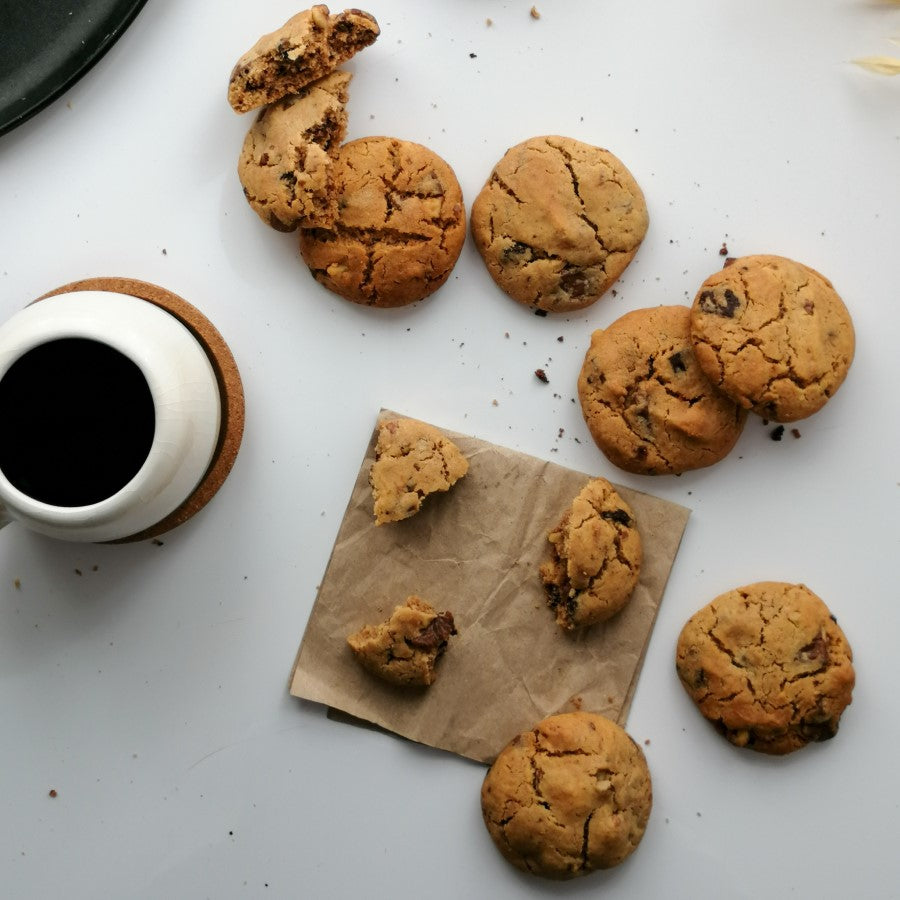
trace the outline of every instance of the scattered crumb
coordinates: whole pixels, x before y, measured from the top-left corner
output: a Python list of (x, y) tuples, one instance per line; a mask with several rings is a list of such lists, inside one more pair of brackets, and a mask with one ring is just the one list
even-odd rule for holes
[(76, 575), (81, 576), (83, 574), (81, 570), (77, 568), (75, 568), (74, 571)]
[(548, 314), (547, 310), (541, 309), (535, 309), (534, 314), (539, 317), (546, 317)]
[(492, 401), (492, 406), (496, 406), (495, 407), (499, 405), (498, 401), (495, 399), (493, 400)]
[(469, 58), (473, 59), (477, 58), (477, 54), (475, 52), (471, 52), (467, 55), (469, 55)]
[(538, 380), (544, 383), (548, 383), (549, 381), (548, 377), (544, 369), (538, 367), (534, 373)]
[(17, 591), (21, 589), (21, 582), (19, 578), (15, 578), (13, 582), (14, 587)]
[(158, 539), (154, 538), (150, 542), (156, 546), (163, 546), (164, 542)]
[(51, 798), (55, 798), (59, 795), (56, 789), (50, 789), (47, 795)]
[(771, 431), (770, 436), (771, 440), (776, 441), (781, 441), (784, 434), (785, 429), (783, 425), (778, 425)]
[(163, 256), (166, 256), (167, 254), (167, 249), (163, 247), (161, 252)]
[(486, 18), (485, 23), (487, 27), (491, 27), (493, 24), (493, 22), (491, 18)]
[(541, 15), (539, 11), (537, 10), (536, 6), (532, 6), (530, 10), (530, 14), (531, 18), (536, 20), (540, 19)]
[(727, 246), (725, 242), (723, 242), (718, 252), (720, 256), (726, 257), (730, 254)]
[(565, 336), (561, 335), (557, 337), (557, 341), (561, 343), (564, 342), (564, 337)]
[(791, 432), (792, 436), (796, 439), (798, 439), (801, 437), (801, 433), (798, 428), (792, 428)]
[(644, 744), (645, 746), (649, 746), (651, 742), (649, 738), (647, 739), (645, 739)]

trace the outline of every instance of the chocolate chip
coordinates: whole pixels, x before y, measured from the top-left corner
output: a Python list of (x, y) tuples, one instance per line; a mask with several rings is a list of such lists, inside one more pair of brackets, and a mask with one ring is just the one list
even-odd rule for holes
[(605, 510), (600, 513), (601, 518), (627, 527), (632, 525), (632, 520), (626, 511), (621, 509), (618, 509), (610, 511)]
[(448, 640), (450, 636), (457, 633), (452, 613), (444, 612), (439, 614), (415, 636), (406, 638), (406, 643), (413, 648), (427, 651), (438, 648)]
[(549, 381), (548, 377), (544, 369), (538, 367), (534, 373), (537, 378), (544, 383), (548, 383)]
[(726, 288), (721, 296), (716, 291), (710, 290), (703, 291), (700, 295), (699, 303), (700, 311), (728, 318), (733, 318), (740, 304), (740, 298), (730, 288)]
[(776, 441), (781, 441), (784, 434), (785, 428), (783, 425), (778, 425), (771, 431), (770, 436), (771, 440)]
[(686, 366), (681, 352), (680, 351), (673, 354), (669, 357), (669, 361), (674, 373), (686, 372)]

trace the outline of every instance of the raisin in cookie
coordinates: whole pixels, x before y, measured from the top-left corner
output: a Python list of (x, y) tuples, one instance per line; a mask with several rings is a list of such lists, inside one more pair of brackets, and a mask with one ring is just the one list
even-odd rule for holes
[(499, 852), (517, 868), (546, 878), (567, 879), (620, 864), (637, 848), (646, 828), (652, 805), (651, 779), (643, 752), (622, 728), (603, 716), (587, 712), (572, 712), (548, 717), (531, 730), (518, 735), (501, 751), (485, 777), (481, 793), (482, 814), (487, 828)]
[(808, 416), (819, 410), (843, 383), (853, 358), (855, 345), (854, 331), (849, 312), (829, 281), (813, 269), (789, 259), (771, 255), (742, 256), (706, 280), (697, 293), (692, 308), (692, 335), (696, 357), (706, 376), (734, 401), (768, 419), (788, 423)]
[(724, 593), (702, 608), (686, 623), (677, 642), (676, 669), (682, 684), (703, 715), (733, 744), (769, 754), (781, 755), (835, 736), (843, 709), (850, 703), (855, 680), (851, 648), (825, 603), (804, 585), (775, 582), (759, 582)]
[(293, 94), (276, 101), (263, 110), (247, 133), (238, 163), (238, 173), (246, 199), (263, 221), (278, 231), (288, 232), (299, 226), (327, 225), (335, 218), (337, 206), (332, 162), (344, 138), (347, 126), (346, 104), (351, 73), (338, 71), (329, 75)]
[(685, 306), (663, 306), (636, 310), (621, 316), (606, 329), (594, 331), (578, 380), (578, 390), (584, 418), (595, 441), (611, 462), (623, 469), (638, 474), (673, 474), (710, 465), (723, 458), (734, 447), (746, 420), (746, 412), (714, 387), (699, 367), (693, 353), (690, 335), (690, 309)]
[(564, 136), (543, 136), (530, 139), (509, 149), (495, 167), (471, 209), (472, 236), (492, 278), (505, 293), (521, 303), (549, 311), (566, 312), (591, 305), (610, 287), (632, 260), (648, 229), (648, 213), (641, 189), (624, 164), (608, 151)]
[(435, 682), (436, 674), (436, 663), (446, 650), (450, 636), (457, 634), (452, 613), (445, 611), (438, 614), (428, 602), (414, 595), (407, 598), (405, 604), (396, 607), (388, 621), (378, 625), (368, 625), (346, 639), (356, 659), (366, 670), (393, 684), (427, 686)]
[(632, 510), (609, 482), (602, 478), (594, 478), (582, 489), (555, 529), (549, 532), (552, 558), (540, 567), (540, 574), (550, 607), (555, 610), (557, 623), (567, 631), (604, 621), (619, 611), (629, 600), (638, 581), (642, 560), (642, 544)]
[(373, 492), (375, 523), (380, 525), (408, 518), (418, 512), (425, 497), (436, 492), (446, 492), (468, 472), (468, 462), (456, 445), (431, 425), (409, 418), (387, 420), (380, 424), (375, 449), (375, 461), (370, 470), (369, 479)]
[(368, 137), (349, 142), (340, 148), (334, 173), (338, 187), (338, 216), (328, 228), (303, 229), (300, 233), (300, 252), (316, 280), (335, 293), (358, 304), (379, 307), (401, 307), (429, 296), (446, 281), (458, 258), (465, 240), (466, 222), (462, 193), (454, 172), (446, 162), (423, 145), (387, 137)]
[(263, 36), (235, 64), (229, 80), (228, 99), (234, 110), (240, 113), (272, 103), (289, 94), (297, 93), (311, 83), (327, 75), (362, 49), (375, 41), (379, 34), (378, 23), (369, 13), (354, 9), (331, 15), (326, 5), (316, 5), (295, 15), (276, 31)]

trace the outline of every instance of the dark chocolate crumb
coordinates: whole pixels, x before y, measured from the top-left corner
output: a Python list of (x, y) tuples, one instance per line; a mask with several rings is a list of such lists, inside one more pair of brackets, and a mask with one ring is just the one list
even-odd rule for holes
[(477, 58), (477, 54), (473, 52), (470, 52), (469, 54), (469, 58), (473, 58), (471, 59)]
[(561, 343), (564, 341), (564, 336), (561, 335), (557, 337), (557, 341)]
[(548, 314), (547, 310), (541, 309), (535, 309), (534, 314), (539, 317), (546, 317)]
[(56, 789), (50, 789), (47, 795), (51, 798), (55, 798), (59, 795)]
[(549, 379), (544, 369), (538, 367), (534, 373), (538, 380), (544, 383), (548, 383)]
[(776, 441), (781, 441), (784, 433), (785, 429), (783, 425), (778, 425), (771, 431), (770, 436), (771, 440)]
[(723, 242), (718, 252), (720, 256), (727, 257), (729, 252), (727, 246), (725, 242)]

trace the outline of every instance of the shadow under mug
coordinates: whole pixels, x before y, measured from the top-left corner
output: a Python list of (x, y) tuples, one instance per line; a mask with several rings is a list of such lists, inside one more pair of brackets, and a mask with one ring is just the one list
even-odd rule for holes
[(0, 526), (15, 520), (37, 532), (66, 540), (100, 542), (124, 540), (144, 533), (182, 506), (205, 477), (221, 443), (223, 400), (219, 378), (205, 349), (185, 324), (161, 306), (134, 295), (104, 290), (79, 290), (47, 296), (15, 314), (0, 327)]

